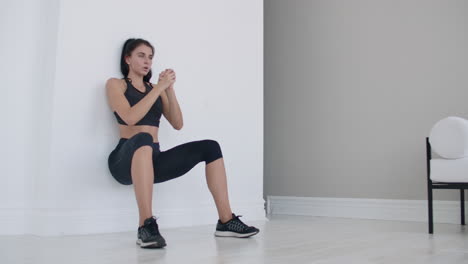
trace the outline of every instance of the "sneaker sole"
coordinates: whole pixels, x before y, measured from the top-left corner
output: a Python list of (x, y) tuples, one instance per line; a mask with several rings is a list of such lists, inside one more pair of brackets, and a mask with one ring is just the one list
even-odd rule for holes
[(259, 231), (248, 233), (243, 234), (239, 233), (232, 232), (228, 231), (215, 231), (215, 236), (220, 237), (232, 237), (243, 238), (247, 238), (257, 234)]
[(142, 248), (162, 248), (166, 246), (166, 244), (160, 244), (156, 241), (148, 242), (144, 242), (140, 239), (138, 239), (136, 243), (138, 245)]

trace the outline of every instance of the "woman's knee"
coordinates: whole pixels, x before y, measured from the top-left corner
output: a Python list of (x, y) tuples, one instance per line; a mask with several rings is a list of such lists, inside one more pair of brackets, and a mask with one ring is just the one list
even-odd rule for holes
[(150, 157), (152, 157), (152, 153), (153, 151), (152, 147), (147, 145), (144, 145), (135, 150), (134, 155), (142, 155)]
[(152, 157), (152, 153), (153, 149), (152, 147), (153, 143), (153, 139), (151, 134), (143, 132), (140, 132), (132, 137), (131, 139), (133, 152), (133, 155), (142, 156)]
[(144, 146), (152, 147), (153, 143), (153, 138), (151, 134), (144, 132), (140, 132), (132, 137), (131, 140), (132, 140), (135, 151)]
[(209, 140), (202, 140), (205, 154), (205, 160), (206, 164), (207, 164), (218, 159), (223, 157), (220, 145), (217, 141), (208, 139)]

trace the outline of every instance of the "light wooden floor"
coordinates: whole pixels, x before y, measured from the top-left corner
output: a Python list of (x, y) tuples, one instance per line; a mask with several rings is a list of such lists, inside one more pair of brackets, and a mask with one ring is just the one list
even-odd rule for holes
[(298, 263), (437, 263), (468, 263), (468, 230), (458, 225), (435, 224), (435, 235), (427, 235), (426, 223), (345, 219), (295, 216), (269, 216), (270, 221), (263, 223), (246, 222), (250, 224), (256, 224), (261, 230), (260, 234), (249, 239), (217, 238), (213, 237), (214, 225), (160, 230), (167, 240), (168, 246), (164, 249), (142, 249), (135, 245), (136, 232), (117, 233), (97, 235), (53, 237), (46, 238), (33, 236), (0, 236), (0, 264), (30, 263), (65, 264), (80, 263), (110, 263), (114, 264), (127, 263), (224, 263), (285, 263), (289, 264)]

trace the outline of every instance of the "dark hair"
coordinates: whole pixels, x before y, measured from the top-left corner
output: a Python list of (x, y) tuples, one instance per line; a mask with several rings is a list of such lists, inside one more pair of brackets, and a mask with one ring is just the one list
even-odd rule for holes
[[(129, 71), (129, 67), (127, 63), (125, 62), (125, 58), (126, 56), (130, 56), (132, 51), (141, 45), (145, 45), (151, 48), (154, 55), (154, 47), (146, 40), (140, 38), (134, 39), (135, 38), (131, 38), (126, 40), (123, 46), (121, 57), (121, 61), (120, 65), (121, 71), (125, 78), (128, 78)], [(152, 76), (152, 71), (150, 70), (147, 75), (142, 78), (146, 82), (150, 82), (150, 80)]]

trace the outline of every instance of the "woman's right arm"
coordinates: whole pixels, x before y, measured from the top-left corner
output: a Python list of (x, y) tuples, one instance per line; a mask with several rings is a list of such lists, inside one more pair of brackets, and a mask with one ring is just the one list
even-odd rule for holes
[(134, 125), (140, 121), (148, 112), (157, 99), (161, 94), (171, 83), (161, 82), (154, 86), (154, 88), (136, 104), (134, 106), (130, 106), (130, 105), (124, 94), (126, 88), (124, 83), (120, 79), (114, 78), (110, 78), (106, 83), (106, 89), (107, 95), (111, 109), (117, 113), (128, 125)]

